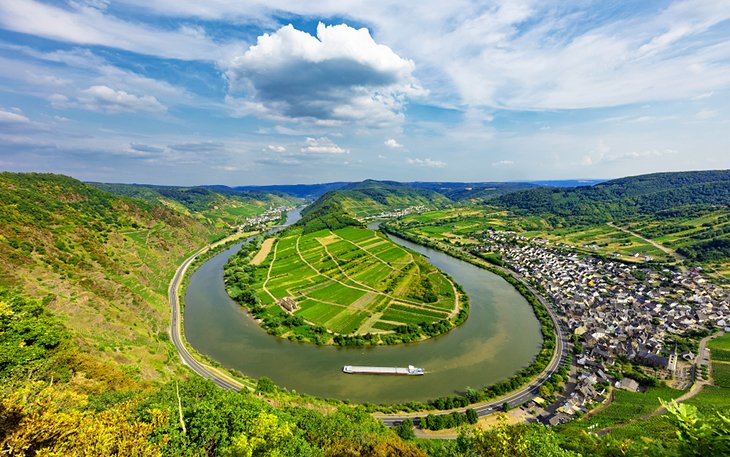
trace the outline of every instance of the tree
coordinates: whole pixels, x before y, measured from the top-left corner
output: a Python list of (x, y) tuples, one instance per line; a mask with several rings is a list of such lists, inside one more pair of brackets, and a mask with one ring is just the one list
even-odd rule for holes
[(395, 430), (397, 435), (401, 438), (405, 440), (411, 440), (415, 438), (414, 425), (411, 419), (406, 419), (397, 426)]
[(680, 441), (680, 456), (721, 456), (730, 455), (730, 419), (717, 411), (715, 416), (705, 416), (699, 413), (697, 407), (683, 403), (678, 404), (673, 399), (670, 404), (660, 400), (662, 404), (672, 416), (672, 420), (678, 428), (677, 435)]
[(242, 433), (233, 439), (231, 445), (224, 454), (227, 457), (239, 457), (268, 456), (277, 457), (286, 455), (290, 455), (285, 449), (287, 442), (293, 438), (294, 425), (285, 422), (280, 424), (279, 418), (273, 414), (265, 412), (261, 412), (254, 420), (252, 424)]
[(273, 381), (267, 377), (263, 376), (264, 377), (259, 378), (257, 382), (256, 391), (258, 393), (270, 393), (275, 391), (277, 387)]
[(467, 421), (471, 424), (475, 424), (477, 423), (479, 418), (477, 412), (472, 408), (470, 408), (466, 410), (466, 415)]
[(502, 405), (502, 409), (504, 412), (508, 412), (510, 410), (510, 406), (508, 402), (504, 402)]

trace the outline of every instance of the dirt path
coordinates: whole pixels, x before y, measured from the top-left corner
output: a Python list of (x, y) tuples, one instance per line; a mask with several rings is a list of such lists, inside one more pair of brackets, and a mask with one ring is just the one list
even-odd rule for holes
[(607, 224), (611, 227), (619, 230), (623, 232), (634, 236), (648, 243), (654, 247), (676, 259), (677, 263), (679, 264), (680, 268), (683, 272), (686, 272), (686, 267), (682, 266), (685, 258), (679, 254), (675, 251), (652, 240), (644, 237), (637, 233), (630, 230), (626, 228), (622, 227), (616, 225), (611, 222)]
[(274, 253), (273, 258), (271, 262), (267, 271), (267, 275), (265, 280), (262, 286), (263, 290), (276, 302), (277, 298), (268, 290), (267, 285), (270, 279), (273, 266), (276, 260), (277, 251), (278, 245), (278, 241), (274, 246)]
[[(366, 248), (355, 243), (351, 241), (334, 234), (334, 232), (329, 232), (331, 233), (339, 238), (340, 240), (345, 241), (362, 250), (367, 253), (377, 261), (381, 263), (390, 269), (395, 270), (395, 268), (390, 265), (386, 262), (378, 257), (373, 253)], [(383, 242), (372, 246), (376, 246), (385, 243), (385, 239)]]
[(253, 258), (250, 263), (253, 265), (260, 265), (265, 259), (268, 255), (272, 248), (275, 240), (274, 238), (268, 238), (263, 242), (259, 251)]
[[(295, 242), (296, 251), (301, 260), (311, 269), (318, 274), (343, 286), (349, 288), (362, 291), (368, 293), (375, 293), (381, 296), (384, 296), (392, 300), (399, 301), (405, 303), (421, 306), (421, 303), (401, 298), (375, 290), (371, 288), (364, 288), (368, 286), (359, 287), (344, 283), (344, 282), (336, 278), (327, 275), (321, 272), (303, 257), (299, 245), (299, 241), (301, 237), (298, 237), (296, 243)], [(327, 255), (331, 257), (338, 267), (348, 279), (358, 284), (358, 282), (351, 279), (341, 268), (337, 262), (325, 248)]]
[(326, 244), (324, 244), (321, 240), (317, 238), (318, 243), (322, 246), (326, 255), (334, 262), (338, 269), (342, 274), (345, 278), (361, 287), (369, 290), (375, 293), (380, 293), (379, 291), (368, 285), (356, 280), (349, 275), (342, 267), (338, 261), (329, 251)]

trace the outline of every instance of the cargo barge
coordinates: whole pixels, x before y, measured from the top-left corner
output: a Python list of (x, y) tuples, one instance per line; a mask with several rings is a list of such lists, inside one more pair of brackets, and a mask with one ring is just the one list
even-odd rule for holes
[(401, 367), (383, 367), (361, 366), (356, 366), (348, 365), (343, 367), (342, 372), (350, 374), (372, 374), (395, 375), (421, 375), (425, 374), (425, 369), (416, 367), (410, 364), (407, 368)]

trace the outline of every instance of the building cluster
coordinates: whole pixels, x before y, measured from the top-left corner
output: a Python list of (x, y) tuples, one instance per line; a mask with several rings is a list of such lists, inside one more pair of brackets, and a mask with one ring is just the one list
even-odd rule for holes
[(275, 221), (282, 217), (282, 213), (286, 212), (290, 209), (284, 206), (277, 207), (268, 209), (259, 215), (245, 219), (237, 228), (238, 231), (244, 231), (254, 229), (260, 229), (265, 227), (270, 222)]
[(629, 380), (614, 379), (607, 374), (618, 359), (647, 367), (647, 371), (659, 377), (686, 380), (692, 376), (683, 360), (694, 363), (696, 355), (688, 351), (678, 353), (669, 334), (681, 335), (714, 327), (727, 328), (730, 324), (730, 298), (727, 290), (704, 280), (698, 268), (680, 272), (578, 255), (560, 245), (542, 239), (528, 238), (509, 232), (490, 231), (481, 236), (480, 244), (471, 249), (477, 251), (498, 253), (507, 266), (531, 283), (554, 304), (567, 337), (576, 338), (583, 349), (574, 359), (577, 370), (575, 386), (558, 411), (550, 418), (550, 422), (560, 422), (577, 411), (585, 411), (588, 405), (602, 400), (606, 391), (595, 386), (611, 383), (618, 387), (635, 388)]
[(369, 216), (364, 219), (369, 220), (394, 218), (406, 216), (415, 213), (421, 213), (429, 210), (429, 208), (423, 205), (418, 205), (396, 210), (383, 212), (378, 214)]

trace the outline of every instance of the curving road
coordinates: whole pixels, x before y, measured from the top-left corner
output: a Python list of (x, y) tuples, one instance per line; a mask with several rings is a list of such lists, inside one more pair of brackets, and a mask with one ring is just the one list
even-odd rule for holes
[(220, 387), (232, 390), (239, 390), (245, 387), (243, 384), (214, 368), (200, 362), (192, 356), (183, 342), (182, 333), (182, 323), (179, 299), (179, 291), (181, 283), (187, 270), (192, 262), (200, 255), (214, 247), (233, 239), (235, 234), (211, 245), (205, 247), (198, 251), (190, 257), (179, 267), (170, 283), (168, 290), (169, 301), (172, 309), (172, 315), (170, 331), (170, 337), (183, 363), (192, 369), (195, 373), (204, 378), (211, 380)]
[[(220, 370), (205, 364), (194, 358), (183, 342), (182, 323), (179, 296), (179, 289), (186, 272), (193, 261), (200, 255), (214, 248), (237, 238), (241, 238), (240, 242), (246, 242), (252, 239), (255, 235), (246, 238), (242, 238), (234, 234), (207, 246), (199, 250), (183, 262), (177, 270), (170, 283), (168, 290), (168, 295), (172, 313), (169, 334), (174, 345), (183, 363), (189, 367), (198, 375), (213, 382), (223, 388), (237, 391), (248, 387)], [(286, 224), (274, 226), (264, 233), (272, 233), (285, 227), (294, 222), (287, 220)]]
[[(454, 412), (464, 412), (468, 409), (474, 409), (480, 417), (493, 413), (500, 408), (506, 402), (511, 406), (518, 405), (530, 400), (539, 395), (539, 388), (555, 373), (566, 359), (568, 348), (559, 320), (552, 307), (547, 302), (522, 275), (502, 267), (494, 266), (496, 268), (514, 277), (524, 284), (538, 299), (548, 312), (556, 330), (556, 347), (552, 359), (540, 375), (529, 384), (504, 396), (466, 407), (448, 410), (405, 414), (401, 415), (375, 415), (387, 425), (392, 426), (400, 424), (405, 419), (412, 419), (415, 425), (419, 423), (418, 417), (428, 414), (442, 415)], [(462, 250), (465, 254), (469, 254)]]

